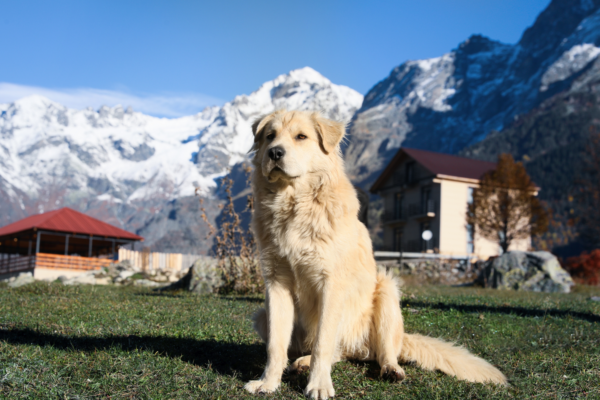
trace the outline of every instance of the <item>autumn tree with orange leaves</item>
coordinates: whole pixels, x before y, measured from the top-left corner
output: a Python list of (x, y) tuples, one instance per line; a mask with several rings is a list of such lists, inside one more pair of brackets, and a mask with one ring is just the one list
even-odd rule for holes
[(467, 223), (473, 227), (478, 235), (492, 241), (497, 242), (505, 253), (513, 242), (546, 232), (550, 217), (541, 202), (536, 196), (537, 189), (521, 162), (515, 162), (511, 154), (500, 154), (496, 169), (485, 174), (481, 179), (478, 188), (474, 190), (472, 202), (468, 205), (467, 214)]

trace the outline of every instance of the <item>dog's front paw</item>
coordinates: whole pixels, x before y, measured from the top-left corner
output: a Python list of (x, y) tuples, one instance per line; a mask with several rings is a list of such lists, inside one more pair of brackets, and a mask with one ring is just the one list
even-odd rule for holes
[(381, 377), (393, 381), (402, 381), (405, 377), (405, 373), (403, 369), (399, 365), (385, 364), (381, 369)]
[(327, 378), (319, 379), (314, 381), (310, 380), (304, 392), (305, 396), (311, 399), (320, 400), (332, 398), (336, 395), (331, 380), (330, 376), (327, 376)]
[(265, 380), (256, 380), (252, 381), (249, 381), (244, 387), (247, 391), (253, 394), (258, 393), (272, 393), (277, 390), (279, 386), (279, 382), (269, 382)]

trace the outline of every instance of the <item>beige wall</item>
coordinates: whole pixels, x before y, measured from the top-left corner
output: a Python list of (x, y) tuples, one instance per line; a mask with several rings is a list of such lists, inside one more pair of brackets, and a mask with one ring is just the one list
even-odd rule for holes
[(440, 213), (440, 253), (450, 255), (465, 255), (467, 251), (466, 206), (467, 208), (468, 185), (461, 182), (442, 180), (440, 182), (441, 190)]

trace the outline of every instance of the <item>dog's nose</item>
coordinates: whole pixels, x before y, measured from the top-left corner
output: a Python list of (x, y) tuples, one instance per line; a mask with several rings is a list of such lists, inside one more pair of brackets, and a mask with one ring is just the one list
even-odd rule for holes
[(285, 154), (285, 150), (281, 147), (276, 146), (270, 149), (269, 149), (268, 153), (269, 157), (271, 160), (276, 161), (280, 160)]

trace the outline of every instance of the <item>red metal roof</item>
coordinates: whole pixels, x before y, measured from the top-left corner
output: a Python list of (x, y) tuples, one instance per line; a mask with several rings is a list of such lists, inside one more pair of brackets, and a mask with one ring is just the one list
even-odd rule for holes
[(444, 175), (470, 179), (479, 179), (487, 172), (496, 168), (496, 163), (482, 161), (435, 152), (406, 148), (401, 148), (375, 182), (369, 190), (373, 193), (379, 190), (391, 175), (404, 156), (408, 156), (420, 164), (435, 175)]
[(0, 236), (8, 235), (35, 228), (42, 230), (55, 231), (106, 237), (136, 240), (143, 240), (143, 237), (134, 234), (101, 221), (69, 208), (65, 207), (60, 209), (28, 217), (8, 225), (0, 228)]

